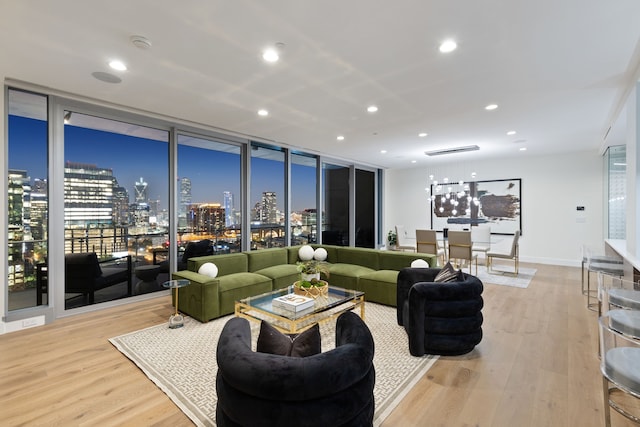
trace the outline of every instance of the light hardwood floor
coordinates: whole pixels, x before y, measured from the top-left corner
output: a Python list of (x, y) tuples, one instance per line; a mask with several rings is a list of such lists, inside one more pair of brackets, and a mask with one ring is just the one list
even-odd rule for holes
[[(597, 314), (586, 309), (586, 301), (580, 291), (580, 269), (545, 265), (525, 265), (539, 269), (528, 289), (522, 289), (486, 284), (484, 294), (484, 339), (471, 354), (457, 357), (441, 357), (383, 424), (383, 427), (402, 426), (577, 426), (603, 426), (603, 403), (597, 353)], [(0, 336), (0, 426), (108, 426), (112, 425), (149, 426), (190, 426), (192, 422), (143, 373), (108, 342), (108, 338), (164, 322), (172, 310), (169, 296), (58, 320), (53, 324)], [(613, 427), (633, 425), (614, 412), (612, 416)]]

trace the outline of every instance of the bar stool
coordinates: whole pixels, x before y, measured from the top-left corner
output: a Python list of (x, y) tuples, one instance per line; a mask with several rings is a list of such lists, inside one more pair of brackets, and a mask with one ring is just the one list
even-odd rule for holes
[[(588, 308), (591, 307), (590, 302), (590, 294), (592, 293), (590, 285), (590, 273), (601, 271), (616, 276), (620, 277), (624, 276), (623, 265), (623, 261), (621, 257), (604, 255), (594, 255), (586, 245), (582, 245), (582, 265), (581, 288), (582, 294), (588, 296)], [(587, 286), (585, 290), (585, 268), (586, 266), (587, 282)]]
[(593, 294), (590, 288), (590, 273), (593, 272), (600, 274), (611, 276), (615, 276), (621, 279), (624, 275), (624, 271), (623, 264), (613, 263), (597, 263), (592, 261), (587, 264), (587, 287), (586, 291), (587, 301), (587, 309), (600, 312), (600, 302), (601, 296), (597, 287), (596, 291), (596, 302), (591, 302)]

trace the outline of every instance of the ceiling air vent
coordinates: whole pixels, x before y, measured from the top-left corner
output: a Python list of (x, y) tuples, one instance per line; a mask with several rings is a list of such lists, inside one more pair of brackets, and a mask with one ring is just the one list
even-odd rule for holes
[(443, 155), (459, 153), (463, 152), (479, 150), (479, 146), (475, 145), (471, 145), (467, 146), (457, 147), (453, 148), (440, 150), (430, 151), (425, 151), (425, 155), (432, 156)]

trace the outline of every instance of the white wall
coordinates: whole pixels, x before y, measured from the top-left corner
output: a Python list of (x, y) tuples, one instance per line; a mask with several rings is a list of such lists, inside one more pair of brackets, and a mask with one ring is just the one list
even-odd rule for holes
[[(384, 235), (397, 224), (405, 226), (409, 233), (414, 233), (415, 229), (430, 228), (430, 213), (425, 188), (429, 186), (429, 174), (435, 171), (437, 176), (444, 175), (455, 181), (461, 179), (470, 180), (471, 167), (477, 174), (476, 181), (521, 178), (521, 196), (522, 236), (520, 242), (520, 259), (525, 262), (576, 266), (580, 265), (582, 243), (604, 252), (603, 235), (603, 160), (597, 151), (538, 157), (533, 157), (528, 153), (509, 159), (468, 161), (468, 164), (456, 163), (434, 167), (420, 167), (405, 169), (394, 169), (386, 171), (384, 209)], [(499, 246), (510, 245), (510, 237), (506, 236)], [(585, 206), (582, 213), (576, 210), (576, 206)]]

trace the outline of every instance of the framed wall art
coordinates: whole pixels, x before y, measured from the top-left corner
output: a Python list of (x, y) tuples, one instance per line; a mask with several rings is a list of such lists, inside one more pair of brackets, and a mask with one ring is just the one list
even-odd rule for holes
[(498, 234), (513, 235), (517, 229), (522, 233), (521, 220), (521, 179), (506, 179), (502, 180), (479, 181), (450, 184), (431, 185), (431, 228), (440, 232), (445, 228), (468, 228), (473, 225), (479, 225), (486, 224), (490, 226), (492, 234)]

